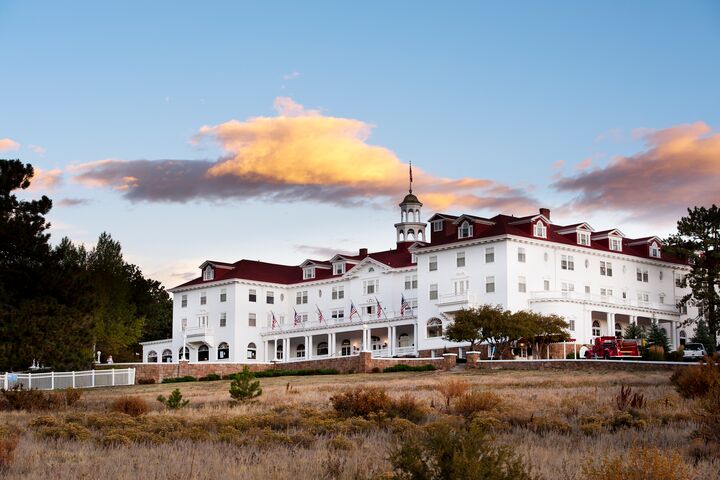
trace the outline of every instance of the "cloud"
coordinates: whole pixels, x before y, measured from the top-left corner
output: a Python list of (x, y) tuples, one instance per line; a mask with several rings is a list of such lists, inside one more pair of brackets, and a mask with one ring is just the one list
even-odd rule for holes
[(569, 205), (582, 210), (597, 209), (625, 211), (635, 218), (677, 218), (689, 207), (712, 204), (719, 201), (720, 169), (720, 134), (711, 132), (711, 128), (702, 121), (692, 124), (680, 125), (660, 130), (636, 130), (634, 134), (643, 139), (646, 146), (644, 151), (628, 157), (615, 157), (607, 166), (590, 169), (573, 176), (559, 178), (553, 185), (559, 192), (569, 192), (578, 194)]
[(565, 161), (563, 160), (557, 160), (552, 164), (552, 168), (556, 170), (563, 168), (565, 164)]
[(0, 140), (0, 151), (4, 151), (17, 150), (19, 149), (21, 145), (17, 142), (9, 138), (3, 138), (1, 139)]
[(592, 166), (592, 159), (590, 158), (586, 158), (573, 167), (578, 171), (582, 171), (586, 170)]
[[(408, 165), (400, 161), (390, 149), (368, 143), (373, 126), (359, 120), (324, 115), (318, 110), (308, 109), (288, 97), (277, 97), (274, 102), (278, 115), (271, 117), (256, 117), (243, 121), (233, 120), (213, 126), (202, 126), (192, 142), (216, 142), (223, 149), (223, 156), (215, 160), (125, 160), (107, 159), (71, 167), (76, 181), (88, 186), (114, 188), (133, 201), (186, 202), (202, 199), (213, 201), (254, 198), (281, 201), (310, 201), (346, 205), (366, 204), (382, 196), (396, 202), (407, 190)], [(446, 208), (450, 207), (510, 211), (534, 208), (535, 203), (525, 189), (515, 188), (487, 179), (439, 177), (413, 167), (414, 189), (429, 208)]]
[(293, 71), (293, 72), (283, 75), (283, 80), (287, 81), (292, 80), (300, 76), (300, 73), (297, 71)]
[(294, 245), (295, 250), (316, 259), (323, 259), (327, 260), (338, 254), (350, 256), (357, 255), (358, 251), (351, 251), (330, 247), (307, 245), (299, 244), (301, 245)]
[(63, 171), (59, 169), (45, 170), (38, 167), (34, 167), (34, 174), (31, 180), (30, 186), (28, 190), (33, 191), (41, 191), (54, 190), (62, 181), (62, 177)]
[(64, 198), (58, 201), (58, 205), (62, 207), (66, 207), (83, 206), (88, 205), (92, 202), (90, 199), (74, 198)]
[(46, 149), (43, 147), (30, 144), (32, 145), (28, 145), (28, 148), (33, 152), (41, 156), (42, 156), (46, 153)]

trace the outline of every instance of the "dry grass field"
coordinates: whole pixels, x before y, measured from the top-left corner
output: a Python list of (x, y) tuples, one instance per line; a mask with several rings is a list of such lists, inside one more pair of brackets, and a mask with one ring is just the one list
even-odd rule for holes
[[(537, 478), (554, 479), (609, 478), (698, 479), (718, 478), (720, 461), (690, 439), (701, 424), (700, 401), (681, 398), (669, 382), (670, 372), (455, 371), (451, 372), (385, 373), (260, 379), (263, 393), (255, 403), (229, 406), (228, 381), (149, 385), (85, 391), (76, 405), (44, 411), (0, 411), (0, 433), (4, 439), (18, 438), (16, 448), (0, 445), (0, 476), (21, 479), (114, 478), (189, 479), (257, 478), (272, 479), (393, 478), (389, 454), (424, 425), (440, 422), (471, 423), (489, 434), (477, 440), (510, 447)], [(380, 387), (402, 407), (356, 418), (333, 408), (330, 397), (357, 387)], [(111, 411), (111, 404), (122, 396), (142, 397), (149, 404), (151, 411), (136, 417)], [(155, 398), (160, 394), (167, 395), (178, 387), (190, 405), (177, 411), (167, 411)], [(622, 385), (645, 397), (643, 403), (628, 407), (616, 401)], [(461, 396), (451, 397), (449, 405), (439, 389), (448, 388)]]

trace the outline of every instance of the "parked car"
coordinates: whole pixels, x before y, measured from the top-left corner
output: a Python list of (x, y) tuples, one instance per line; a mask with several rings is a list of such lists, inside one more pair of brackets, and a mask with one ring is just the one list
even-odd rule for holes
[(688, 343), (684, 345), (683, 354), (683, 360), (699, 360), (703, 358), (707, 354), (703, 344), (699, 343)]

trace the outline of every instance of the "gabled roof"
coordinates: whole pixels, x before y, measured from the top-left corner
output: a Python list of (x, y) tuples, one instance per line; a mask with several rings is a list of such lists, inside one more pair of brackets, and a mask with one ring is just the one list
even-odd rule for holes
[(632, 246), (639, 245), (648, 245), (654, 241), (659, 245), (662, 245), (662, 241), (659, 237), (655, 236), (651, 236), (649, 237), (645, 237), (632, 240), (628, 240), (628, 245)]
[(453, 223), (457, 225), (461, 224), (465, 220), (475, 223), (483, 224), (488, 225), (493, 225), (493, 222), (485, 218), (467, 214), (463, 214), (455, 219)]
[(229, 263), (209, 260), (206, 260), (201, 264), (199, 268), (203, 271), (207, 265), (210, 265), (214, 267), (214, 268), (231, 269), (233, 268), (233, 264)]
[(563, 235), (577, 232), (577, 230), (582, 230), (590, 232), (594, 232), (594, 229), (588, 224), (583, 222), (583, 223), (574, 224), (561, 227), (556, 225), (556, 232)]
[(592, 240), (599, 239), (604, 239), (609, 237), (610, 236), (618, 236), (622, 238), (623, 238), (627, 237), (618, 229), (611, 229), (602, 231), (599, 232), (595, 232), (592, 236)]
[(436, 220), (454, 220), (458, 218), (457, 216), (447, 214), (437, 213), (428, 219), (428, 223)]
[(310, 266), (318, 268), (331, 268), (330, 263), (325, 261), (309, 259), (307, 259), (299, 266), (302, 267), (308, 267)]
[(524, 224), (534, 222), (538, 220), (538, 219), (543, 220), (543, 223), (550, 224), (550, 220), (542, 214), (535, 214), (537, 215), (522, 217), (518, 218), (511, 222), (510, 223), (514, 225), (517, 224)]

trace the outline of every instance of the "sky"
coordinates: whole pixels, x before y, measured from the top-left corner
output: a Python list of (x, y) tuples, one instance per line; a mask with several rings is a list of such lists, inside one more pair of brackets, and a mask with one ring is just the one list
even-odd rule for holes
[(554, 223), (589, 222), (597, 231), (616, 227), (629, 236), (668, 235), (688, 207), (720, 203), (720, 5), (717, 1), (495, 2), (372, 1), (358, 2), (53, 2), (0, 0), (0, 158), (19, 158), (37, 171), (25, 199), (47, 194), (54, 202), (49, 216), (53, 243), (65, 236), (91, 247), (104, 230), (121, 242), (126, 259), (169, 288), (197, 275), (204, 259), (233, 262), (245, 258), (291, 264), (364, 248), (380, 250), (394, 247), (399, 202), (406, 192), (408, 164), (413, 162), (414, 191), (423, 203), (424, 220), (436, 212), (490, 216), (501, 213), (523, 216), (550, 207)]

